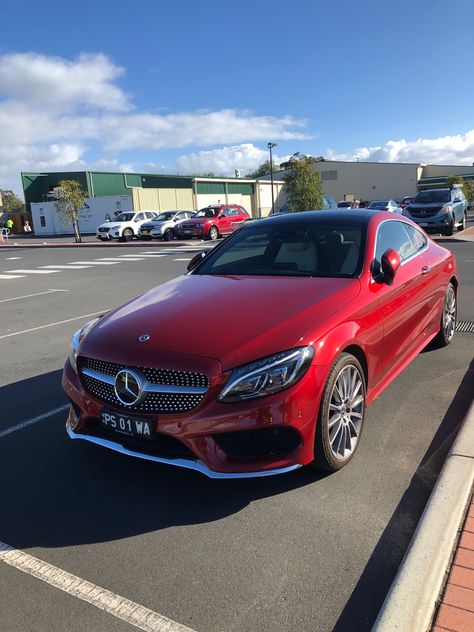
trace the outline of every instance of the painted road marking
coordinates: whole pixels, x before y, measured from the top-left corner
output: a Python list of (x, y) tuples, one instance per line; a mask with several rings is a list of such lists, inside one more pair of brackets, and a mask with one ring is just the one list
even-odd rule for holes
[(10, 280), (20, 278), (24, 278), (24, 275), (16, 275), (4, 274), (0, 274), (0, 279), (3, 280)]
[(113, 265), (119, 262), (106, 261), (94, 260), (92, 261), (80, 261), (72, 262), (72, 265)]
[[(58, 292), (68, 292), (71, 290), (67, 289), (49, 289), (49, 290), (32, 294), (0, 300), (0, 303), (13, 301), (31, 297)], [(1, 277), (3, 275), (0, 275), (0, 279)]]
[(58, 270), (48, 270), (28, 269), (18, 269), (14, 270), (4, 271), (8, 274), (12, 273), (27, 274), (48, 274), (56, 272), (58, 272)]
[(0, 439), (13, 433), (20, 430), (24, 429), (59, 413), (65, 411), (69, 408), (69, 404), (66, 404), (47, 412), (32, 418), (14, 426), (6, 429), (0, 432)]
[(172, 260), (174, 261), (178, 261), (182, 262), (189, 261), (193, 258), (192, 257), (188, 257), (186, 258), (176, 258)]
[(132, 258), (124, 259), (108, 257), (106, 258), (102, 258), (99, 260), (104, 261), (124, 262), (131, 261), (129, 262), (140, 261), (144, 260), (141, 258)]
[(70, 264), (68, 265), (53, 265), (39, 266), (40, 269), (59, 269), (63, 270), (71, 269), (75, 270), (76, 269), (83, 269), (88, 268), (93, 266), (85, 265), (74, 265)]
[(0, 560), (16, 569), (86, 602), (139, 629), (149, 632), (193, 632), (190, 628), (175, 622), (143, 606), (85, 580), (22, 551), (0, 541)]
[[(152, 258), (165, 256), (166, 255), (152, 254), (144, 254), (140, 253), (138, 256), (141, 258)], [(119, 255), (119, 258), (124, 258), (129, 259), (127, 258), (132, 258), (132, 259), (136, 257), (136, 255), (124, 254), (126, 255)]]
[(1, 335), (0, 339), (11, 337), (24, 334), (35, 331), (63, 324), (90, 317), (99, 315), (109, 311), (109, 308), (102, 310), (97, 312), (76, 317), (57, 322), (44, 325), (17, 332)]
[(19, 260), (23, 258), (24, 257), (6, 257), (6, 260)]

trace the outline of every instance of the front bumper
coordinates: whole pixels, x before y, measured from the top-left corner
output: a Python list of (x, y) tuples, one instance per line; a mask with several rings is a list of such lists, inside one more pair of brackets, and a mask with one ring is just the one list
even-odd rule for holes
[[(196, 470), (212, 478), (234, 478), (268, 476), (292, 471), (312, 461), (314, 457), (314, 435), (319, 400), (326, 377), (326, 367), (310, 367), (305, 375), (295, 386), (270, 397), (234, 404), (225, 404), (216, 401), (216, 393), (224, 386), (221, 379), (215, 389), (211, 386), (207, 395), (195, 409), (187, 413), (177, 414), (158, 414), (140, 413), (140, 417), (152, 420), (157, 436), (182, 445), (183, 450), (171, 455), (142, 446), (119, 435), (102, 434), (95, 432), (102, 409), (115, 410), (119, 413), (126, 414), (124, 410), (95, 399), (84, 388), (79, 378), (67, 360), (63, 376), (63, 387), (72, 404), (67, 424), (67, 432), (72, 439), (82, 439), (130, 456)], [(267, 433), (273, 435), (280, 433), (275, 439), (277, 447), (272, 454), (248, 451), (249, 437), (256, 437), (256, 442), (261, 448), (261, 437)], [(286, 449), (278, 449), (278, 437), (291, 436)], [(240, 446), (234, 442), (240, 436), (244, 437)], [(129, 415), (138, 415), (130, 410)]]
[(430, 217), (415, 217), (409, 214), (403, 214), (417, 224), (421, 228), (428, 233), (441, 233), (448, 229), (452, 220), (452, 216), (448, 214), (438, 215)]

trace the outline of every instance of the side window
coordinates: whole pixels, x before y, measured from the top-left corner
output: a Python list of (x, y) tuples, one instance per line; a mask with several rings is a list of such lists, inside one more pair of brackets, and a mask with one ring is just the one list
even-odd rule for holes
[(238, 209), (236, 208), (230, 208), (229, 211), (229, 215), (232, 216), (239, 216), (240, 214)]
[(135, 217), (135, 221), (140, 221), (146, 218), (144, 218), (144, 213), (140, 213)]
[(404, 228), (408, 233), (411, 239), (415, 252), (418, 252), (426, 246), (427, 240), (426, 236), (422, 234), (419, 230), (409, 225), (404, 224)]
[(383, 254), (390, 248), (397, 251), (402, 262), (417, 252), (405, 227), (404, 223), (396, 221), (386, 221), (380, 225), (377, 234), (375, 258), (380, 263)]

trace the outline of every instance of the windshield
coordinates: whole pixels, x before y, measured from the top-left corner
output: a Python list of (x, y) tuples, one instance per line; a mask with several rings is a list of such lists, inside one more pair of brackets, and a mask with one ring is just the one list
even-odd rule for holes
[(174, 212), (163, 212), (153, 218), (153, 221), (167, 221), (173, 219), (176, 213)]
[(371, 203), (368, 208), (370, 209), (374, 209), (387, 208), (389, 205), (389, 201), (375, 201)]
[(122, 213), (118, 215), (113, 221), (124, 222), (132, 221), (133, 219), (134, 213)]
[(449, 190), (430, 190), (426, 191), (422, 191), (417, 194), (413, 200), (414, 205), (415, 204), (440, 203), (445, 202), (449, 202), (451, 198)]
[(276, 225), (271, 220), (258, 226), (250, 226), (237, 232), (230, 238), (213, 254), (208, 255), (194, 273), (202, 275), (246, 275), (324, 277), (352, 277), (358, 274), (362, 267), (365, 242), (366, 225), (363, 220), (347, 222), (323, 221), (297, 221)]
[(219, 209), (213, 208), (206, 208), (198, 211), (198, 213), (194, 216), (197, 217), (204, 217), (211, 218), (216, 217), (217, 211)]

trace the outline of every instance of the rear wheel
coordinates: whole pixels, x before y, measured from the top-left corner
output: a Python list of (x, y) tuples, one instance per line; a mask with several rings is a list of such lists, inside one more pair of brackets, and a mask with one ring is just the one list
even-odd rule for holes
[(457, 316), (457, 300), (455, 288), (452, 283), (449, 283), (444, 300), (440, 323), (440, 331), (434, 339), (433, 342), (435, 346), (444, 347), (451, 343), (454, 336)]
[(129, 228), (125, 228), (123, 231), (122, 236), (120, 239), (122, 241), (128, 241), (132, 240), (134, 235), (133, 230)]
[(342, 353), (336, 360), (330, 372), (324, 389), (317, 421), (315, 441), (315, 458), (311, 465), (316, 468), (334, 472), (345, 466), (352, 458), (357, 448), (363, 427), (365, 412), (365, 400), (366, 390), (364, 372), (358, 360), (350, 354)]
[(463, 213), (463, 216), (461, 224), (458, 227), (458, 231), (461, 231), (466, 229), (467, 223), (467, 218), (466, 213)]

